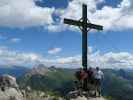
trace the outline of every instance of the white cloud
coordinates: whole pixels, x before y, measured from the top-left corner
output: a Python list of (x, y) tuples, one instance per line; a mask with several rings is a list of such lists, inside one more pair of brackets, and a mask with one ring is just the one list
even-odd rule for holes
[(64, 30), (65, 30), (65, 26), (64, 25), (60, 23), (61, 24), (56, 25), (52, 25), (52, 24), (47, 26), (46, 29), (48, 29), (48, 31), (53, 32), (60, 32)]
[[(114, 69), (121, 68), (132, 68), (133, 66), (133, 54), (126, 52), (115, 53), (111, 52), (103, 54), (99, 53), (101, 52), (96, 52), (94, 53), (93, 53), (89, 55), (88, 56), (88, 66), (90, 66), (94, 67), (98, 66), (102, 68), (116, 68)], [(67, 67), (71, 68), (71, 67), (75, 68), (82, 67), (81, 64), (82, 66), (81, 61), (81, 56), (79, 55), (75, 55), (77, 56), (63, 58), (59, 58), (55, 60), (56, 64), (59, 66)], [(52, 60), (51, 62), (53, 63)]]
[(4, 47), (0, 48), (0, 65), (11, 65), (9, 66), (14, 65), (22, 65), (20, 66), (29, 65), (33, 65), (37, 63), (41, 63), (41, 56), (39, 54), (31, 53), (26, 53), (15, 51), (10, 50), (7, 48), (2, 48)]
[(97, 52), (91, 55), (89, 55), (88, 63), (89, 62), (92, 66), (99, 66), (103, 68), (117, 68), (115, 69), (120, 68), (125, 68), (132, 67), (133, 65), (133, 60), (132, 62), (133, 58), (133, 54), (126, 52), (115, 53), (111, 52), (103, 54), (100, 54), (100, 52)]
[[(82, 67), (81, 59), (81, 55), (77, 55), (68, 57), (58, 57), (54, 59), (50, 59), (46, 58), (42, 55), (35, 53), (30, 53), (15, 51), (9, 50), (9, 49), (4, 47), (0, 47), (0, 65), (6, 65), (10, 66), (14, 65), (25, 66), (33, 66), (39, 64), (46, 64), (44, 65), (49, 66), (54, 65), (58, 67), (76, 68)], [(131, 53), (125, 52), (121, 52), (117, 53), (111, 52), (105, 53), (103, 54), (98, 51), (97, 52), (93, 52), (88, 54), (88, 65), (94, 67), (98, 66), (102, 68), (116, 68), (114, 69), (121, 68), (132, 68), (133, 66), (133, 54)]]
[(11, 27), (29, 27), (38, 26), (42, 26), (46, 25), (51, 24), (53, 23), (52, 14), (54, 12), (54, 8), (50, 8), (46, 7), (43, 8), (38, 6), (35, 4), (35, 0), (0, 0), (0, 26)]
[(133, 5), (132, 0), (124, 0), (119, 4), (118, 4), (116, 8), (109, 6), (105, 6), (100, 10), (96, 10), (96, 11), (93, 15), (92, 13), (92, 17), (90, 17), (92, 21), (92, 22), (97, 23), (103, 25), (105, 30), (122, 30), (129, 29), (133, 29), (133, 22), (132, 24), (133, 19), (133, 15), (132, 11), (133, 9)]
[(14, 38), (10, 39), (10, 42), (13, 43), (17, 43), (21, 41), (21, 39), (19, 38)]
[[(115, 31), (122, 30), (133, 29), (133, 22), (132, 24), (133, 18), (133, 1), (131, 0), (122, 0), (120, 4), (117, 5), (117, 7), (113, 7), (105, 5), (100, 9), (97, 9), (98, 4), (100, 3), (107, 2), (103, 0), (72, 0), (71, 2), (70, 0), (68, 7), (65, 9), (64, 10), (60, 9), (58, 9), (62, 11), (58, 11), (58, 13), (61, 17), (61, 21), (62, 23), (64, 18), (68, 18), (78, 20), (82, 17), (82, 5), (83, 3), (87, 4), (88, 8), (88, 17), (91, 22), (97, 24), (103, 25), (105, 31), (107, 30), (111, 30)], [(75, 30), (75, 28), (71, 27), (67, 27), (71, 30)]]
[(91, 14), (91, 13), (96, 11), (97, 8), (97, 4), (103, 2), (103, 0), (71, 0), (73, 1), (69, 2), (69, 4), (67, 8), (65, 9), (64, 14), (60, 17), (64, 18), (65, 17), (75, 19), (80, 19), (82, 15), (82, 4), (87, 4), (88, 8), (89, 9), (87, 9), (89, 14)]
[[(21, 28), (28, 27), (32, 27), (43, 26), (47, 29), (52, 32), (57, 32), (62, 31), (66, 29), (66, 27), (63, 23), (63, 19), (66, 18), (76, 19), (77, 20), (81, 18), (82, 14), (82, 4), (84, 3), (88, 5), (88, 17), (92, 23), (94, 23), (99, 24), (104, 26), (104, 30), (116, 30), (114, 31), (129, 29), (133, 29), (133, 22), (132, 24), (133, 18), (133, 11), (132, 13), (133, 7), (133, 1), (131, 0), (122, 0), (120, 4), (119, 4), (115, 7), (107, 6), (109, 5), (104, 5), (101, 9), (97, 9), (98, 4), (100, 3), (107, 2), (103, 0), (75, 0), (69, 1), (68, 7), (65, 9), (58, 9), (46, 7), (41, 7), (37, 5), (36, 5), (35, 1), (40, 1), (38, 0), (0, 0), (0, 26), (9, 27)], [(59, 16), (58, 21), (54, 21), (52, 15), (55, 14)], [(76, 29), (72, 27), (71, 27), (68, 28), (74, 30)]]
[(48, 53), (51, 54), (56, 54), (62, 51), (62, 49), (60, 48), (53, 48), (49, 50)]

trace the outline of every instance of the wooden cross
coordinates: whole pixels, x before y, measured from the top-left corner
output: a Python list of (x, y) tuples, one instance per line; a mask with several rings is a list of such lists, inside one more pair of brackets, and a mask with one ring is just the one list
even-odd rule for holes
[(89, 22), (88, 23), (87, 12), (87, 5), (83, 4), (82, 18), (81, 19), (77, 21), (78, 20), (64, 19), (64, 23), (67, 24), (72, 25), (79, 26), (80, 30), (81, 28), (82, 34), (82, 65), (85, 71), (87, 71), (87, 59), (88, 45), (88, 41), (87, 43), (88, 38), (88, 34), (87, 34), (90, 29), (103, 30), (103, 26), (93, 24)]

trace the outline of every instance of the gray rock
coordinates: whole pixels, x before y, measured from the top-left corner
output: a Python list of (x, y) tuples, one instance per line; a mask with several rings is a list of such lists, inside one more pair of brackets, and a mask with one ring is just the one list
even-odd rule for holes
[(81, 96), (83, 97), (79, 96), (77, 97), (69, 100), (88, 100), (85, 96)]
[(14, 100), (12, 99), (17, 100), (24, 100), (23, 97), (23, 96), (20, 91), (19, 91), (14, 88), (12, 88), (8, 87), (10, 88), (5, 88), (5, 91), (1, 91), (0, 89), (0, 100)]
[(89, 95), (90, 93), (88, 95), (88, 92), (82, 91), (73, 91), (69, 92), (69, 94), (67, 95), (67, 99), (70, 100), (107, 100), (102, 97), (93, 97)]
[(20, 90), (19, 89), (18, 84), (16, 82), (16, 78), (9, 75), (3, 75), (1, 76), (0, 77), (0, 100), (24, 100), (23, 96)]
[(91, 97), (88, 97), (88, 98), (84, 96), (80, 97), (82, 96), (78, 96), (77, 98), (71, 99), (69, 100), (106, 100), (102, 97), (95, 97), (97, 98), (93, 97), (95, 98)]

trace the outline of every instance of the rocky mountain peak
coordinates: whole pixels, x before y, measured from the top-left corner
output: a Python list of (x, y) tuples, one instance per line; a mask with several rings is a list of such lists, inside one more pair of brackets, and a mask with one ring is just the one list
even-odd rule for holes
[(38, 66), (34, 67), (27, 73), (29, 76), (36, 75), (46, 75), (48, 71), (49, 72), (50, 71), (48, 67), (47, 67), (43, 64), (39, 64)]
[(43, 64), (39, 64), (39, 65), (32, 68), (26, 75), (30, 76), (35, 75), (43, 75), (44, 76), (48, 74), (48, 72), (56, 72), (57, 70), (58, 69), (54, 66), (48, 67)]

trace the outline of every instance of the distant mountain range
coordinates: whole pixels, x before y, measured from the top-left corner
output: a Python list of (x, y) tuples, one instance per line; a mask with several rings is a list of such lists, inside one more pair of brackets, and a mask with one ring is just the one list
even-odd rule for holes
[(0, 67), (0, 75), (7, 74), (17, 77), (19, 77), (27, 73), (30, 69), (25, 67), (19, 66), (15, 66), (7, 67), (5, 66), (3, 67), (4, 66)]
[[(59, 94), (64, 95), (70, 91), (72, 88), (73, 90), (73, 82), (75, 79), (75, 77), (73, 75), (74, 73), (75, 72), (69, 69), (55, 68), (54, 66), (49, 68), (43, 65), (39, 65), (38, 67), (32, 69), (27, 73), (23, 76), (18, 78), (18, 82), (22, 88), (25, 88), (26, 86), (30, 86), (33, 88), (31, 89), (45, 91), (45, 92), (48, 91), (54, 91), (54, 92)], [(65, 88), (62, 88), (63, 87)]]
[(131, 72), (133, 72), (133, 68), (128, 68), (130, 69), (126, 69), (126, 71)]

